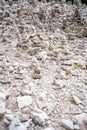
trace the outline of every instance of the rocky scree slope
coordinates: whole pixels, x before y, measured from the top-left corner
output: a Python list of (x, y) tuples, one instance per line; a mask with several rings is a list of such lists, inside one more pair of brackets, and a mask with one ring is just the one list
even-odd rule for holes
[(72, 5), (57, 3), (41, 3), (43, 2), (35, 3), (34, 5), (27, 2), (20, 2), (14, 4), (11, 6), (7, 4), (2, 6), (0, 4), (0, 130), (59, 130), (65, 130), (69, 129), (74, 130), (87, 130), (87, 5), (80, 5), (77, 9), (76, 5)]

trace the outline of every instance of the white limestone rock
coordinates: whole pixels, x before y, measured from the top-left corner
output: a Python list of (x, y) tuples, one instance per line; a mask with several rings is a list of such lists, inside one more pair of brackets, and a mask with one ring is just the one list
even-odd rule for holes
[(31, 112), (31, 117), (34, 123), (41, 126), (45, 125), (47, 120), (48, 120), (48, 117), (46, 113), (40, 109), (34, 109), (36, 110)]
[(61, 122), (62, 126), (63, 126), (67, 129), (74, 130), (74, 126), (72, 121), (68, 119), (62, 119)]
[(29, 115), (27, 114), (20, 114), (20, 118), (19, 116), (21, 122), (25, 122), (28, 121), (29, 117)]
[(32, 104), (33, 101), (31, 96), (21, 96), (23, 97), (18, 97), (18, 99), (17, 100), (19, 109), (26, 107)]
[(81, 130), (79, 126), (80, 125), (75, 124), (74, 127), (75, 130)]
[(56, 130), (52, 127), (47, 127), (49, 128), (45, 128), (42, 130)]
[(10, 114), (6, 114), (5, 117), (8, 121), (12, 121), (14, 118), (14, 116)]
[(9, 127), (9, 130), (27, 130), (27, 128), (21, 123), (16, 124), (14, 121), (13, 121)]
[(77, 104), (78, 106), (78, 104), (82, 104), (82, 102), (77, 96), (73, 95), (73, 99), (76, 105)]
[(80, 113), (82, 114), (75, 115), (73, 119), (73, 122), (77, 121), (76, 122), (78, 126), (79, 124), (80, 129), (83, 130), (87, 130), (87, 114), (85, 113)]

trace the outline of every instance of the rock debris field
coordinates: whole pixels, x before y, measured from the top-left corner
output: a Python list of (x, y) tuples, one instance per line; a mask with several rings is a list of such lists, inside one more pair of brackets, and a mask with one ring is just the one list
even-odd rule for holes
[(10, 5), (8, 3), (4, 3), (0, 5), (0, 130), (87, 130), (87, 5), (78, 4), (78, 6), (62, 3), (57, 3), (51, 2), (47, 3), (39, 2), (30, 3), (26, 1), (24, 2), (14, 2), (14, 4)]

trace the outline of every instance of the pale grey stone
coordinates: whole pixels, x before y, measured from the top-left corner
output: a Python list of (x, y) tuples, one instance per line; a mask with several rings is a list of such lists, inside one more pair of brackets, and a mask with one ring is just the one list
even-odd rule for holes
[(28, 120), (28, 121), (21, 123), (27, 128), (29, 128), (31, 121), (32, 120)]
[(68, 119), (63, 119), (62, 118), (61, 123), (65, 128), (72, 130), (74, 130), (74, 126), (72, 121)]
[(21, 122), (25, 122), (28, 121), (29, 117), (29, 115), (27, 114), (21, 114), (20, 117), (19, 117)]
[(9, 130), (26, 130), (27, 129), (21, 122), (20, 124), (20, 120), (18, 118), (18, 117), (14, 119), (11, 123), (9, 127)]
[(80, 125), (75, 124), (74, 127), (75, 130), (81, 130), (79, 126)]
[(75, 115), (73, 119), (74, 120), (78, 121), (77, 122), (77, 126), (78, 124), (80, 128), (82, 130), (87, 130), (87, 114), (85, 113), (80, 113), (82, 114)]
[(17, 126), (13, 123), (12, 123), (9, 128), (9, 130), (27, 130), (25, 126), (21, 123)]
[(42, 130), (56, 130), (52, 127), (47, 127), (49, 128), (45, 128)]
[(8, 121), (12, 121), (14, 118), (14, 116), (10, 114), (6, 114), (5, 117)]
[(21, 90), (21, 94), (24, 96), (27, 95), (31, 95), (32, 93), (32, 91), (27, 89), (23, 89), (25, 90)]
[(47, 120), (48, 120), (48, 117), (46, 113), (40, 109), (34, 109), (36, 110), (31, 112), (31, 117), (34, 123), (38, 125), (45, 125)]
[(20, 109), (28, 106), (31, 105), (33, 101), (31, 96), (21, 96), (23, 97), (18, 97), (17, 102), (18, 102), (18, 106)]

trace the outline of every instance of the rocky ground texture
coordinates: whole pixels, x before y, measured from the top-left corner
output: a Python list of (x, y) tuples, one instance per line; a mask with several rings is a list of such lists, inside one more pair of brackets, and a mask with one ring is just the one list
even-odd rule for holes
[(20, 2), (9, 5), (8, 3), (6, 4), (0, 5), (0, 130), (69, 130), (87, 130), (87, 5), (71, 5), (63, 3), (56, 3), (52, 2), (48, 3), (38, 2), (34, 3), (24, 2)]

